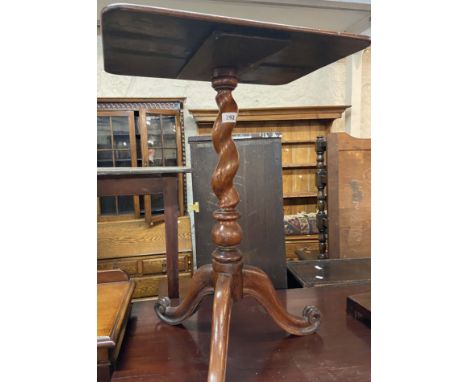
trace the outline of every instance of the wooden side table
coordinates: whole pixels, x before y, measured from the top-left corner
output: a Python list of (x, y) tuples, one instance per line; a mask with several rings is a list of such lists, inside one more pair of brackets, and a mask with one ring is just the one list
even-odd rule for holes
[[(184, 167), (146, 167), (142, 168), (124, 167), (117, 167), (113, 168), (97, 168), (97, 196), (107, 196), (143, 194), (148, 195), (161, 192), (163, 193), (164, 206), (164, 217), (165, 225), (168, 287), (168, 295), (172, 298), (179, 298), (178, 251), (178, 226), (177, 222), (178, 210), (177, 190), (178, 174), (191, 172), (190, 168)], [(148, 224), (152, 224), (153, 220), (149, 217)]]
[(135, 285), (134, 281), (128, 279), (128, 277), (123, 271), (117, 270), (112, 270), (108, 271), (98, 271), (97, 282), (97, 378), (98, 382), (109, 382), (115, 365), (123, 338), (131, 307), (130, 301)]
[(371, 43), (367, 37), (304, 28), (152, 7), (123, 4), (107, 6), (101, 13), (101, 25), (105, 71), (115, 74), (206, 81), (210, 81), (215, 91), (219, 112), (212, 131), (213, 145), (219, 159), (211, 181), (212, 189), (218, 200), (218, 208), (213, 214), (215, 221), (211, 234), (216, 247), (212, 254), (212, 264), (202, 266), (194, 273), (190, 290), (182, 303), (174, 308), (168, 298), (159, 299), (154, 307), (160, 320), (174, 325), (179, 324), (195, 312), (204, 296), (214, 293), (210, 355), (208, 381), (224, 381), (225, 377), (231, 313), (233, 303), (242, 299), (244, 295), (251, 295), (261, 304), (281, 328), (294, 335), (306, 335), (316, 332), (320, 323), (320, 312), (315, 306), (306, 306), (301, 317), (289, 314), (281, 304), (267, 275), (258, 268), (244, 265), (239, 245), (242, 239), (242, 230), (237, 221), (240, 216), (236, 208), (240, 200), (233, 181), (239, 166), (239, 155), (231, 136), (237, 120), (238, 109), (231, 93), (239, 83), (274, 85), (286, 84), (313, 71), (367, 47)]

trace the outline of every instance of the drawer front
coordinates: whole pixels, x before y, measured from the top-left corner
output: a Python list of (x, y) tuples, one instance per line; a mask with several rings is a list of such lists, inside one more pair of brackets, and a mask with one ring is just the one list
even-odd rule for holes
[[(154, 297), (158, 295), (158, 293), (161, 283), (167, 283), (167, 276), (161, 275), (156, 276), (151, 276), (135, 277), (131, 278), (135, 281), (135, 289), (132, 297), (133, 299), (138, 298)], [(185, 278), (190, 278), (192, 274), (188, 273), (180, 273), (179, 276), (179, 280)]]
[(133, 259), (127, 260), (124, 259), (120, 260), (110, 260), (102, 261), (98, 260), (97, 270), (105, 270), (120, 269), (125, 272), (130, 276), (131, 275), (138, 274), (138, 261)]
[[(120, 259), (102, 260), (98, 260), (97, 269), (101, 270), (120, 269), (126, 272), (130, 276), (161, 275), (167, 274), (167, 261), (165, 255), (158, 255), (156, 256), (148, 256)], [(191, 272), (192, 268), (192, 253), (179, 253), (178, 260), (179, 268), (179, 272)]]
[[(167, 274), (167, 261), (165, 257), (163, 258), (158, 258), (152, 259), (142, 260), (142, 275), (159, 274)], [(189, 272), (191, 267), (191, 255), (179, 255), (178, 264), (179, 272)]]
[(315, 240), (303, 240), (305, 241), (286, 242), (286, 257), (288, 261), (293, 260), (298, 260), (298, 258), (295, 252), (298, 249), (309, 248), (315, 251), (319, 251), (319, 242)]

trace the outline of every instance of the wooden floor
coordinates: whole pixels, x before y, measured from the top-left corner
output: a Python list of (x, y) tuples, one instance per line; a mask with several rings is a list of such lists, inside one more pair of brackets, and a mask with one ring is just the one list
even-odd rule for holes
[[(341, 382), (370, 381), (371, 331), (367, 326), (346, 314), (346, 297), (352, 294), (369, 291), (369, 285), (291, 289), (277, 292), (290, 313), (301, 314), (303, 307), (308, 304), (316, 305), (322, 312), (322, 324), (317, 334), (301, 337), (291, 336), (279, 328), (257, 302), (251, 298), (246, 298), (234, 305), (232, 315), (226, 381), (256, 381), (315, 381), (319, 382), (334, 381)], [(206, 381), (208, 367), (212, 297), (204, 299), (199, 311), (180, 326), (170, 326), (158, 320), (153, 309), (154, 301), (135, 302), (117, 368), (112, 377), (113, 382), (188, 381)]]

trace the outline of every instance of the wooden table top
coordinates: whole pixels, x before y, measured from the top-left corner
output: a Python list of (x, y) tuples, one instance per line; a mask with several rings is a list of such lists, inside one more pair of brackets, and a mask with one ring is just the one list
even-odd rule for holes
[(130, 303), (131, 296), (134, 288), (134, 282), (125, 281), (113, 282), (97, 284), (97, 347), (114, 347), (125, 317), (125, 313), (127, 308)]
[(288, 83), (322, 67), (361, 50), (370, 45), (369, 37), (364, 36), (270, 23), (163, 8), (125, 4), (115, 4), (104, 8), (101, 15), (101, 28), (103, 45), (104, 69), (109, 73), (125, 75), (192, 80), (211, 81), (214, 68), (228, 66), (237, 68), (238, 81), (244, 83), (277, 85)]
[[(256, 381), (328, 381), (355, 382), (370, 381), (371, 349), (371, 331), (367, 326), (346, 313), (346, 299), (349, 295), (369, 291), (370, 285), (353, 285), (345, 287), (304, 288), (278, 291), (278, 296), (291, 313), (300, 315), (305, 305), (310, 304), (316, 305), (322, 311), (322, 324), (317, 333), (309, 336), (299, 337), (291, 336), (279, 328), (257, 302), (251, 298), (246, 298), (234, 304), (231, 323), (226, 380), (247, 382)], [(207, 377), (211, 328), (212, 298), (205, 298), (198, 312), (179, 326), (171, 326), (159, 321), (154, 312), (154, 301), (135, 302), (117, 367), (111, 381), (125, 381), (154, 382), (168, 381), (187, 382), (206, 381)]]

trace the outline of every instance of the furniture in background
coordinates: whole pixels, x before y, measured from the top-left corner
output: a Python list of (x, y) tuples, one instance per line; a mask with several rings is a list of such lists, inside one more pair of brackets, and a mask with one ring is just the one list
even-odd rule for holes
[[(306, 248), (320, 254), (319, 245), (319, 235), (315, 220), (318, 207), (318, 192), (316, 174), (319, 169), (317, 159), (316, 145), (317, 137), (326, 136), (329, 132), (334, 122), (342, 117), (343, 113), (349, 106), (336, 105), (338, 106), (312, 106), (290, 107), (260, 108), (248, 108), (239, 110), (236, 125), (233, 134), (272, 133), (281, 133), (282, 155), (283, 202), (285, 220), (285, 243), (287, 260), (298, 260), (295, 250)], [(211, 135), (214, 121), (217, 117), (218, 109), (189, 109), (197, 124), (199, 135)], [(311, 229), (303, 231), (304, 227)]]
[(290, 287), (296, 286), (305, 288), (310, 287), (315, 287), (333, 285), (345, 285), (367, 283), (371, 283), (371, 262), (370, 258), (359, 258), (355, 259), (325, 259), (307, 260), (287, 263), (288, 270), (295, 280), (290, 280)]
[[(129, 167), (142, 168), (172, 166), (184, 166), (185, 161), (183, 117), (183, 98), (165, 99), (143, 98), (99, 98), (97, 104), (97, 167)], [(97, 214), (98, 226), (98, 269), (123, 269), (137, 281), (133, 298), (157, 296), (158, 286), (166, 281), (167, 266), (165, 252), (165, 225), (163, 221), (164, 206), (162, 194), (146, 195), (129, 195), (99, 197)], [(178, 182), (177, 198), (179, 214), (179, 268), (183, 273), (180, 277), (189, 277), (191, 273), (192, 256), (190, 223), (188, 216), (183, 216), (185, 212), (184, 173), (177, 174)]]
[[(106, 245), (116, 249), (107, 252), (113, 259), (109, 261), (98, 260), (98, 269), (112, 268), (126, 269), (138, 285), (141, 279), (147, 282), (148, 278), (153, 285), (144, 287), (154, 288), (153, 292), (157, 291), (158, 284), (154, 278), (158, 276), (139, 276), (155, 273), (162, 270), (163, 264), (166, 264), (169, 296), (179, 298), (179, 289), (178, 228), (178, 215), (177, 190), (179, 174), (190, 172), (190, 168), (182, 167), (145, 167), (141, 168), (123, 167), (97, 168), (97, 196), (149, 195), (159, 193), (163, 194), (164, 210), (164, 222), (166, 263), (150, 257), (136, 260), (124, 252), (128, 247), (132, 250), (135, 243), (135, 238), (130, 231), (122, 231), (119, 237), (110, 238), (110, 243), (103, 242), (105, 238), (98, 229), (98, 258), (103, 256), (99, 249)], [(147, 239), (150, 245), (149, 255), (153, 254), (152, 245), (151, 230)], [(122, 242), (128, 243), (125, 247)]]
[[(326, 319), (317, 336), (313, 335), (292, 338), (277, 328), (266, 311), (257, 307), (254, 299), (244, 299), (237, 303), (232, 316), (235, 325), (230, 326), (229, 359), (226, 381), (252, 381), (258, 382), (287, 381), (294, 382), (309, 381), (332, 382), (341, 381), (354, 382), (371, 381), (371, 330), (361, 322), (346, 314), (346, 300), (348, 296), (370, 291), (370, 284), (344, 286), (280, 290), (277, 294), (282, 304), (287, 305), (291, 312), (300, 312), (305, 302), (319, 306), (324, 313), (328, 312)], [(183, 329), (179, 326), (171, 327), (154, 317), (153, 303), (149, 301), (138, 301), (133, 304), (131, 316), (132, 323), (128, 327), (118, 366), (113, 375), (112, 382), (127, 382), (179, 381), (202, 382), (207, 380), (210, 343), (211, 305), (209, 296), (194, 316), (184, 322)]]
[(327, 136), (327, 157), (328, 179), (327, 189), (328, 195), (328, 241), (330, 258), (365, 258), (371, 256), (371, 140), (355, 138), (345, 133), (332, 133)]
[(238, 82), (271, 85), (288, 83), (324, 66), (365, 48), (371, 41), (366, 37), (267, 23), (161, 8), (123, 4), (107, 6), (101, 13), (101, 26), (104, 56), (104, 70), (115, 74), (178, 79), (210, 81), (217, 94), (216, 99), (219, 111), (212, 133), (214, 149), (220, 157), (212, 178), (212, 188), (219, 201), (218, 208), (213, 214), (216, 222), (212, 230), (212, 238), (217, 247), (212, 256), (212, 264), (200, 267), (194, 274), (189, 293), (180, 305), (172, 307), (169, 298), (158, 299), (155, 306), (156, 313), (162, 321), (175, 325), (183, 322), (196, 311), (203, 297), (214, 293), (208, 381), (225, 381), (227, 353), (232, 304), (243, 299), (244, 294), (252, 296), (261, 303), (279, 326), (291, 334), (302, 335), (314, 333), (320, 324), (320, 313), (316, 307), (306, 306), (301, 317), (290, 315), (281, 304), (267, 275), (257, 267), (243, 266), (243, 257), (238, 247), (242, 239), (242, 230), (237, 221), (240, 217), (236, 209), (239, 197), (233, 183), (239, 164), (239, 156), (231, 135), (236, 123), (238, 108), (231, 94)]
[[(239, 247), (243, 254), (244, 264), (253, 265), (261, 268), (271, 279), (275, 288), (287, 288), (287, 277), (283, 226), (281, 152), (281, 140), (278, 134), (272, 133), (237, 135), (233, 137), (242, 160), (234, 180), (234, 184), (241, 200), (238, 210), (240, 214), (239, 224), (243, 227), (243, 239)], [(211, 263), (211, 255), (216, 247), (212, 242), (206, 239), (211, 233), (213, 218), (213, 212), (217, 209), (216, 197), (211, 191), (211, 176), (217, 162), (217, 156), (214, 150), (211, 136), (193, 136), (188, 139), (190, 146), (192, 177), (193, 199), (198, 203), (199, 212), (194, 213), (195, 239), (197, 267)]]
[[(184, 98), (97, 98), (97, 167), (144, 167), (185, 166), (184, 130), (183, 121), (183, 106)], [(162, 195), (152, 195), (150, 196), (125, 196), (100, 198), (98, 205), (98, 221), (103, 222), (130, 219), (135, 219), (153, 214), (162, 214), (163, 209)], [(181, 216), (185, 214), (185, 179), (183, 174), (178, 175), (178, 195), (179, 211)]]
[(109, 271), (97, 271), (97, 378), (98, 382), (110, 382), (111, 376), (116, 364), (120, 349), (124, 336), (128, 319), (131, 309), (131, 298), (135, 285), (133, 280), (129, 280), (128, 276), (123, 271), (117, 270)]

